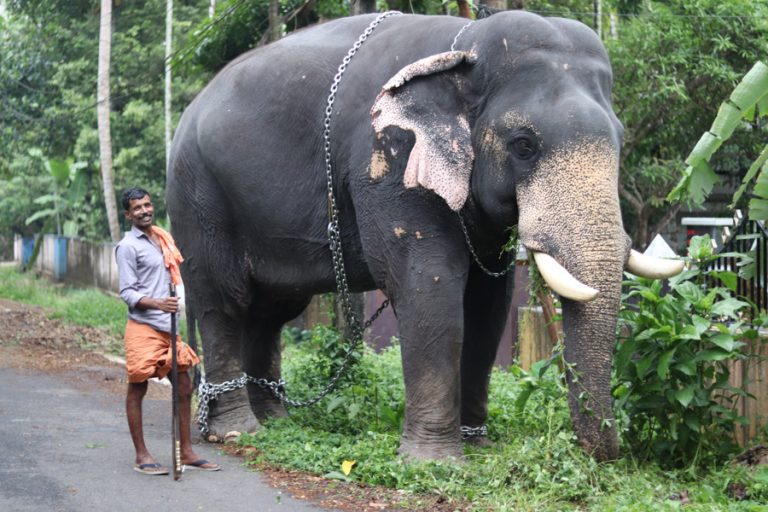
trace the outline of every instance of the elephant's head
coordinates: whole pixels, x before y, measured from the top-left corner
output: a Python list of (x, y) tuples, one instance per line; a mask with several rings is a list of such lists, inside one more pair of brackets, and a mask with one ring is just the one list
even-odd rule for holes
[[(681, 265), (662, 262), (661, 269), (630, 250), (630, 240), (624, 231), (618, 197), (618, 166), (623, 127), (611, 108), (612, 71), (605, 49), (593, 31), (581, 23), (562, 19), (546, 19), (523, 12), (506, 12), (475, 23), (463, 33), (457, 45), (461, 50), (432, 56), (405, 67), (386, 84), (373, 108), (374, 126), (380, 140), (391, 136), (388, 127), (396, 127), (415, 136), (404, 175), (405, 187), (423, 186), (442, 196), (450, 208), (476, 214), (491, 226), (519, 226), (520, 241), (535, 255), (545, 279), (562, 298), (569, 379), (571, 415), (581, 446), (601, 459), (615, 458), (619, 452), (611, 405), (610, 378), (622, 274), (629, 261), (635, 274), (661, 276), (680, 272)], [(370, 170), (374, 178), (388, 170), (381, 146), (375, 150)]]

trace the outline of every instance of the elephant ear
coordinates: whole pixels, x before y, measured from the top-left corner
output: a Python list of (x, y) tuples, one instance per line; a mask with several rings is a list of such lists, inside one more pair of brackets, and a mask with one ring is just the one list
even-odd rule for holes
[[(457, 211), (464, 205), (469, 193), (469, 181), (474, 157), (471, 141), (471, 133), (465, 105), (459, 93), (458, 73), (444, 73), (465, 62), (472, 63), (477, 59), (473, 53), (454, 51), (431, 56), (412, 63), (402, 69), (384, 85), (371, 110), (377, 140), (371, 164), (371, 177), (377, 179), (389, 170), (385, 159), (386, 150), (380, 148), (381, 141), (389, 139), (383, 130), (393, 126), (413, 133), (415, 140), (411, 149), (404, 174), (404, 185), (408, 188), (420, 186), (433, 191), (443, 198), (451, 209)], [(390, 148), (390, 152), (394, 155), (399, 148)]]

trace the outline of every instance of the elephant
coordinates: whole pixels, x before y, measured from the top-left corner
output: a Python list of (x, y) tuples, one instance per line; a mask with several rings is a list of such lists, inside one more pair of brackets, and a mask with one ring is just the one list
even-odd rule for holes
[[(220, 71), (185, 109), (174, 135), (167, 174), (166, 200), (173, 234), (186, 260), (182, 266), (188, 305), (199, 319), (208, 383), (222, 383), (246, 374), (275, 381), (281, 377), (280, 328), (303, 311), (313, 295), (337, 290), (328, 232), (329, 214), (328, 172), (331, 176), (347, 284), (352, 293), (380, 288), (390, 300), (399, 324), (406, 407), (399, 453), (408, 459), (462, 458), (461, 426), (480, 428), (487, 420), (490, 375), (510, 305), (510, 276), (496, 277), (509, 261), (501, 250), (516, 225), (520, 243), (533, 255), (545, 280), (562, 300), (571, 418), (579, 444), (599, 461), (620, 456), (609, 385), (623, 271), (662, 278), (681, 271), (677, 263), (653, 260), (633, 250), (623, 226), (618, 195), (618, 165), (624, 130), (611, 105), (612, 72), (607, 53), (596, 33), (580, 22), (507, 10), (475, 22), (450, 16), (398, 15), (361, 15), (322, 23), (241, 55)], [(253, 431), (265, 417), (286, 415), (285, 406), (267, 389), (251, 384), (221, 395), (210, 404), (209, 431), (220, 439), (229, 431)]]

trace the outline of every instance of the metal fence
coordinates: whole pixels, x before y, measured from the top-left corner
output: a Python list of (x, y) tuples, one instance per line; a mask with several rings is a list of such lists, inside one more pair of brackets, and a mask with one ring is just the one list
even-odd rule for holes
[[(735, 218), (736, 224), (732, 233), (727, 228), (724, 232), (725, 240), (719, 252), (724, 255), (707, 265), (707, 270), (725, 270), (737, 273), (736, 293), (739, 297), (747, 300), (753, 305), (756, 314), (765, 313), (768, 308), (768, 287), (766, 282), (768, 278), (768, 233), (763, 221), (750, 220), (737, 213)], [(728, 253), (737, 253), (747, 255), (752, 261), (740, 262), (740, 258), (733, 256), (728, 256)]]

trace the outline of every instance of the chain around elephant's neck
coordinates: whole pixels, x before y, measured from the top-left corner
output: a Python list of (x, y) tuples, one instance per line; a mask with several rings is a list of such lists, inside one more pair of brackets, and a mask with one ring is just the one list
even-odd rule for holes
[[(477, 266), (486, 274), (493, 277), (501, 277), (507, 274), (515, 266), (515, 260), (514, 257), (505, 270), (498, 272), (494, 272), (488, 269), (480, 260), (470, 238), (468, 230), (460, 211), (458, 213), (460, 224), (462, 230), (469, 250)], [(451, 51), (456, 51), (456, 45), (458, 42), (460, 37), (474, 22), (470, 21), (461, 28), (454, 38), (450, 48)]]
[(352, 349), (363, 336), (363, 329), (355, 316), (350, 302), (348, 285), (342, 250), (338, 210), (333, 191), (333, 173), (331, 157), (331, 132), (330, 128), (334, 102), (339, 84), (351, 60), (363, 44), (381, 22), (389, 17), (402, 15), (399, 11), (388, 11), (379, 15), (362, 33), (343, 59), (333, 80), (328, 97), (325, 111), (323, 136), (326, 170), (327, 194), (329, 223), (327, 228), (330, 248), (331, 248), (337, 291), (341, 297), (343, 312), (348, 326), (352, 333)]

